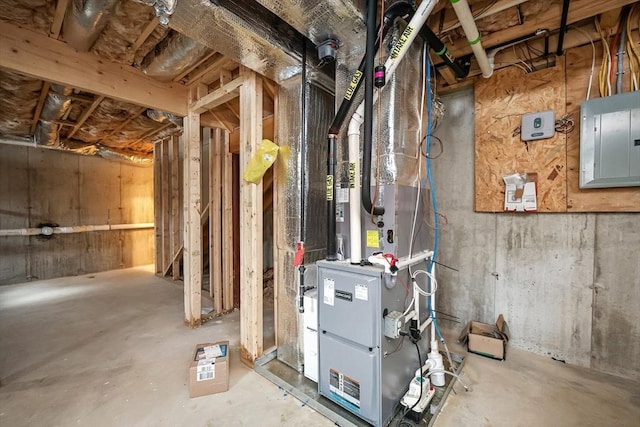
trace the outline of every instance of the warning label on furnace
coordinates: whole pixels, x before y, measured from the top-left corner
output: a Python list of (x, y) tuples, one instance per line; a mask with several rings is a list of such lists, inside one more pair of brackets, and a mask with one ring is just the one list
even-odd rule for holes
[(353, 406), (357, 409), (360, 409), (360, 383), (353, 379), (334, 369), (330, 369), (330, 392), (333, 394), (349, 406)]

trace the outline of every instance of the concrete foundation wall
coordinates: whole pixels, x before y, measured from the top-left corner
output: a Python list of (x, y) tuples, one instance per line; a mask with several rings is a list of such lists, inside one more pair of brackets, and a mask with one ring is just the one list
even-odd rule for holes
[[(34, 228), (43, 223), (54, 223), (61, 226), (124, 224), (153, 222), (153, 168), (145, 167), (58, 151), (5, 145), (0, 145), (0, 230)], [(0, 237), (0, 285), (88, 273), (153, 263), (153, 229), (117, 231), (97, 231), (68, 234), (57, 234), (48, 239), (38, 236), (12, 236)]]
[(447, 110), (446, 118), (435, 133), (444, 143), (444, 155), (433, 161), (435, 185), (440, 213), (447, 217), (441, 232), (439, 261), (460, 271), (440, 267), (438, 271), (438, 310), (460, 317), (461, 325), (441, 320), (442, 328), (458, 331), (470, 320), (493, 322), (499, 314), (503, 314), (509, 325), (511, 333), (510, 345), (564, 360), (570, 363), (640, 380), (640, 233), (640, 214), (494, 214), (474, 212), (474, 107), (473, 90), (469, 89), (443, 97)]

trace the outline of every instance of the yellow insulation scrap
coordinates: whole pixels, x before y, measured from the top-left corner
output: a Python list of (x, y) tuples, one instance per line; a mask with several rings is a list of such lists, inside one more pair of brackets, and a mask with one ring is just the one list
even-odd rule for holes
[(270, 140), (266, 139), (263, 139), (257, 151), (250, 160), (247, 165), (243, 178), (244, 180), (255, 184), (259, 184), (267, 170), (272, 166), (276, 159), (279, 151), (279, 146)]

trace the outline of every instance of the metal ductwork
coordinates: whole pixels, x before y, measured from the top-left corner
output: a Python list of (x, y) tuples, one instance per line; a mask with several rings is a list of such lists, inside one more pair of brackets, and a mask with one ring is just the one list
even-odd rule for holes
[(44, 102), (39, 122), (36, 128), (34, 137), (37, 144), (51, 146), (60, 146), (59, 135), (59, 124), (54, 123), (54, 121), (61, 120), (68, 111), (71, 105), (71, 100), (69, 96), (73, 90), (59, 85), (51, 85), (51, 88)]
[(162, 123), (166, 123), (170, 122), (180, 127), (184, 126), (183, 125), (183, 118), (179, 116), (163, 111), (151, 109), (147, 109), (146, 112), (146, 116), (151, 119), (157, 122)]
[(63, 24), (62, 35), (67, 44), (80, 51), (89, 51), (106, 25), (112, 12), (119, 0), (72, 0), (71, 5), (68, 10)]
[(352, 45), (358, 45), (362, 49), (362, 41), (359, 36), (364, 37), (365, 29), (362, 13), (351, 0), (326, 0), (322, 1), (312, 0), (255, 0), (290, 24), (298, 31), (311, 40), (314, 44), (318, 45), (330, 37), (337, 38), (340, 44), (348, 43)]
[[(242, 2), (227, 0), (180, 0), (169, 23), (170, 27), (181, 33), (251, 69), (280, 83), (301, 72), (301, 64), (302, 38), (299, 33), (282, 21), (265, 25), (263, 20), (264, 8), (252, 1)], [(277, 19), (270, 15), (272, 21)], [(252, 16), (252, 22), (248, 20)]]
[(208, 47), (185, 35), (175, 31), (173, 31), (143, 59), (141, 68), (144, 73), (160, 81), (167, 82), (172, 80), (179, 75), (191, 65), (203, 58), (209, 50)]

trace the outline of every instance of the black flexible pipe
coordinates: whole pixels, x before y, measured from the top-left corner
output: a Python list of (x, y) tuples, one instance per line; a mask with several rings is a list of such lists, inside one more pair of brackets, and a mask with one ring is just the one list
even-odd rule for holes
[(563, 5), (560, 29), (558, 41), (557, 56), (562, 56), (564, 52), (563, 51), (563, 47), (564, 39), (567, 28), (567, 23), (570, 0), (564, 0)]
[(455, 74), (456, 78), (460, 79), (464, 78), (468, 75), (470, 67), (470, 62), (462, 64), (460, 60), (452, 57), (446, 46), (428, 26), (423, 26), (419, 33), (421, 37), (427, 42), (429, 46), (444, 62)]
[(373, 123), (373, 111), (374, 65), (376, 42), (375, 36), (376, 28), (377, 6), (377, 0), (367, 0), (367, 26), (365, 62), (365, 86), (364, 109), (364, 133), (361, 195), (363, 208), (374, 215), (383, 215), (385, 211), (383, 207), (373, 207), (371, 196), (371, 187), (370, 183), (371, 167)]

